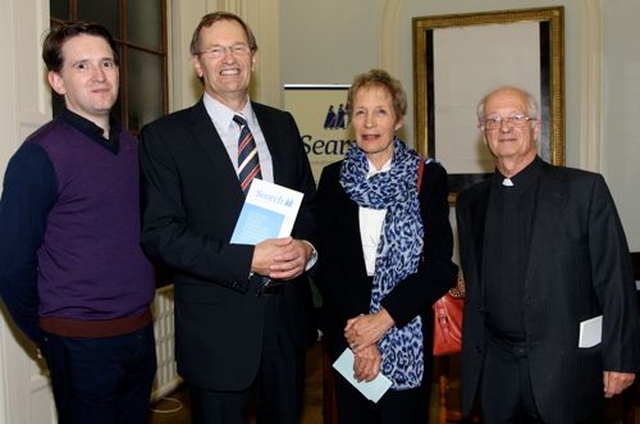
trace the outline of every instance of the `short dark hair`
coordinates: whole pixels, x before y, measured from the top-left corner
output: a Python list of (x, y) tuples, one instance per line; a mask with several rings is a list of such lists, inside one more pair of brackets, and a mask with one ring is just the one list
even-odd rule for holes
[(64, 60), (62, 53), (62, 48), (65, 42), (74, 37), (85, 34), (103, 38), (109, 45), (113, 52), (115, 63), (119, 66), (119, 57), (116, 44), (113, 38), (107, 29), (101, 24), (90, 22), (77, 21), (75, 22), (66, 22), (54, 27), (52, 27), (44, 40), (43, 45), (42, 57), (49, 71), (59, 72), (62, 68)]
[(230, 12), (218, 11), (219, 12), (210, 13), (203, 16), (194, 31), (190, 45), (190, 52), (192, 56), (196, 56), (200, 51), (199, 47), (200, 37), (200, 33), (203, 28), (207, 28), (219, 21), (235, 21), (241, 25), (245, 32), (250, 50), (254, 53), (258, 50), (257, 41), (249, 26), (238, 16)]
[(346, 108), (350, 119), (353, 113), (353, 103), (355, 95), (359, 89), (364, 88), (379, 87), (387, 90), (391, 97), (393, 106), (397, 119), (400, 119), (406, 115), (407, 107), (407, 99), (406, 94), (399, 80), (391, 77), (389, 73), (381, 69), (373, 69), (368, 72), (357, 75), (354, 80), (348, 91)]

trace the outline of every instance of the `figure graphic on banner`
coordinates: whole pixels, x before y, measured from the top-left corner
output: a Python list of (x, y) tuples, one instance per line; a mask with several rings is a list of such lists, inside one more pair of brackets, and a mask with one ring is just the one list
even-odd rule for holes
[(338, 108), (338, 112), (336, 114), (335, 110), (334, 105), (330, 105), (328, 109), (324, 124), (324, 129), (346, 129), (346, 123), (345, 116), (346, 112), (343, 104), (341, 103)]
[(330, 105), (325, 119), (324, 125), (324, 129), (334, 129), (336, 124), (336, 114), (334, 109), (334, 105)]
[(340, 104), (338, 109), (337, 116), (337, 120), (336, 124), (334, 128), (339, 128), (344, 129), (346, 128), (345, 117), (345, 109), (343, 104)]

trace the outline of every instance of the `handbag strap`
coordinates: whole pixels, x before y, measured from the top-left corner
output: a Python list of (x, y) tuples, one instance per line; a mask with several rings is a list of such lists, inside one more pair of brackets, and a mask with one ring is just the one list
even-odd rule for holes
[[(425, 163), (424, 157), (420, 154), (417, 175), (417, 192), (419, 195), (421, 186), (423, 173), (424, 169), (424, 161)], [(420, 261), (423, 262), (425, 261), (424, 252), (424, 247), (423, 245), (423, 250), (421, 253), (420, 257)]]

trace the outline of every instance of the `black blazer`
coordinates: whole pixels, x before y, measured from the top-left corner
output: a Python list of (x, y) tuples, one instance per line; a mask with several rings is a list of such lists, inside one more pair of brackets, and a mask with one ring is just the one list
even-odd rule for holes
[[(255, 378), (261, 358), (265, 298), (256, 295), (260, 284), (256, 278), (249, 278), (253, 246), (228, 244), (244, 200), (237, 176), (228, 154), (201, 100), (192, 107), (166, 116), (144, 127), (141, 133), (142, 206), (143, 210), (142, 241), (145, 251), (173, 269), (175, 286), (176, 355), (179, 373), (190, 383), (209, 390), (244, 390)], [(315, 230), (315, 186), (311, 171), (295, 121), (289, 113), (256, 103), (252, 104), (272, 157), (275, 183), (303, 192), (305, 196), (292, 235), (313, 242)], [(284, 283), (284, 306), (292, 338), (298, 349), (305, 350), (314, 335), (310, 317), (311, 298), (307, 277)]]
[[(595, 412), (603, 403), (603, 371), (635, 372), (637, 368), (636, 357), (637, 326), (636, 295), (628, 246), (612, 198), (602, 177), (597, 174), (543, 163), (543, 172), (536, 195), (530, 252), (525, 283), (525, 328), (528, 357), (533, 393), (540, 413), (545, 422), (554, 423), (576, 422)], [(482, 370), (485, 335), (482, 292), (483, 245), (484, 241), (486, 210), (493, 177), (458, 195), (457, 217), (462, 268), (466, 282), (466, 292), (463, 331), (462, 374), (463, 413), (469, 413), (478, 388), (481, 372), (500, 372), (500, 370)], [(602, 344), (588, 349), (578, 348), (579, 322), (604, 314)]]
[[(348, 319), (368, 313), (371, 295), (371, 278), (367, 277), (362, 248), (359, 223), (359, 206), (352, 201), (339, 183), (341, 161), (324, 167), (318, 188), (319, 228), (318, 236), (319, 264), (318, 275), (323, 304), (326, 327), (330, 340), (332, 357), (336, 358), (348, 346), (342, 332)], [(400, 328), (420, 314), (423, 319), (423, 331), (425, 335), (425, 358), (429, 357), (432, 344), (433, 313), (432, 304), (456, 283), (457, 275), (457, 266), (451, 262), (453, 240), (449, 217), (447, 173), (438, 163), (425, 164), (420, 194), (421, 214), (425, 228), (424, 251), (425, 261), (421, 263), (419, 270), (400, 283), (382, 300), (382, 305), (390, 314)]]

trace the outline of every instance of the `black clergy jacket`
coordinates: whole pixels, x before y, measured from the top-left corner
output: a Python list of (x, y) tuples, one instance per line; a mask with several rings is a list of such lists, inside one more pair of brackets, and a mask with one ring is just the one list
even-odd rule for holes
[[(613, 200), (603, 178), (598, 174), (543, 163), (543, 171), (537, 188), (531, 232), (531, 244), (524, 284), (524, 329), (533, 395), (542, 418), (549, 423), (570, 423), (592, 414), (601, 407), (604, 399), (603, 371), (636, 372), (637, 366), (638, 323), (635, 288), (628, 246)], [(492, 230), (485, 226), (488, 198), (494, 176), (462, 193), (457, 198), (457, 220), (462, 268), (466, 283), (466, 294), (463, 329), (462, 376), (462, 412), (468, 414), (477, 395), (481, 374), (502, 371), (482, 368), (486, 336), (483, 307), (483, 255), (486, 232)], [(580, 322), (603, 314), (602, 342), (593, 348), (578, 348)]]

